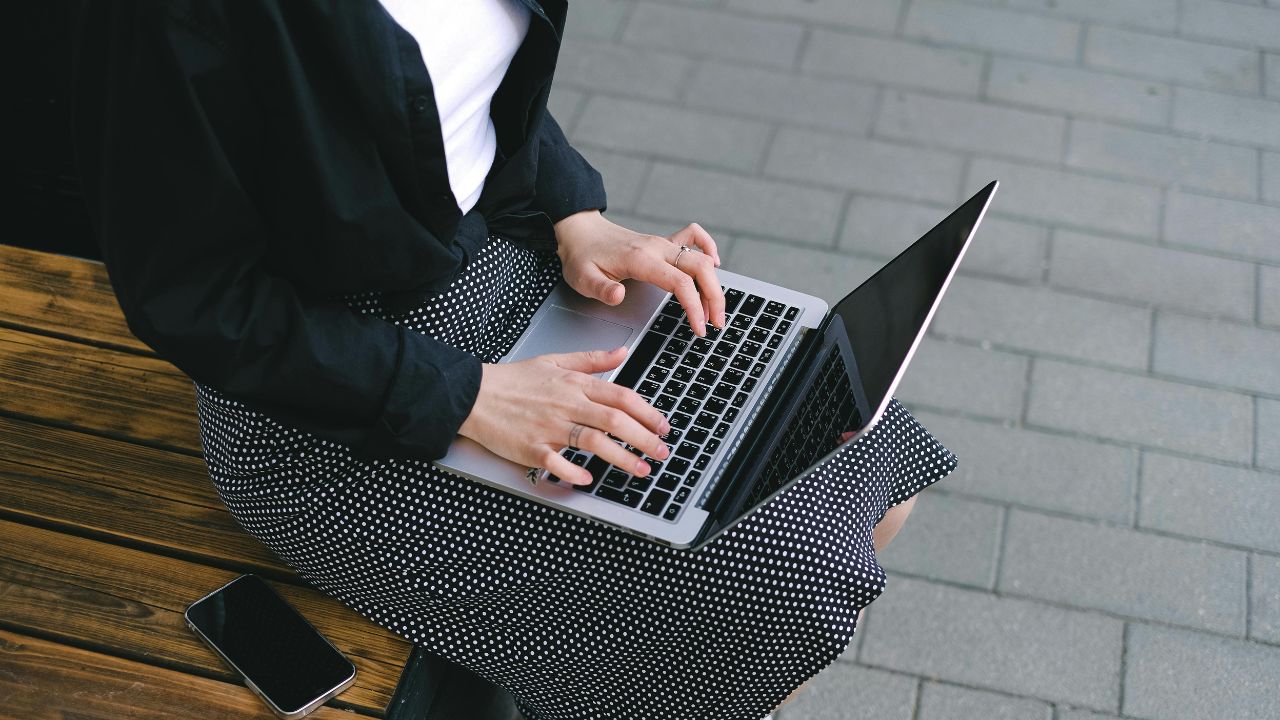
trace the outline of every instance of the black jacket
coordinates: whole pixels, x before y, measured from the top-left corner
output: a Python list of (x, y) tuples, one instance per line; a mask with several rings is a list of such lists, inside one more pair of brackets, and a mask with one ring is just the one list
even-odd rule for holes
[(432, 85), (415, 40), (392, 20), (377, 0), (136, 0), (85, 3), (79, 35), (74, 115), (77, 162), (115, 292), (133, 333), (194, 379), (269, 414), (373, 457), (440, 458), (474, 403), (481, 373), (478, 358), (417, 333), (349, 310), (339, 297), (352, 291), (381, 290), (392, 308), (411, 308), (448, 285), (491, 232), (536, 246), (554, 248), (553, 222), (580, 210), (605, 207), (601, 178), (569, 144), (545, 107), (566, 13), (564, 0), (522, 0), (534, 11), (529, 30), (494, 98), (492, 109), (499, 151), (476, 208), (462, 216), (450, 188)]

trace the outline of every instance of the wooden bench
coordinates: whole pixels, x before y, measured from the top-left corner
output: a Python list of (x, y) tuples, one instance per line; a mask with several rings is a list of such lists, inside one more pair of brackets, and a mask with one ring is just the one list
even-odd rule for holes
[(412, 648), (410, 644), (309, 587), (236, 524), (214, 492), (201, 458), (191, 382), (129, 334), (100, 263), (0, 245), (0, 718), (272, 718), (270, 712), (186, 627), (182, 613), (189, 603), (243, 572), (261, 574), (355, 662), (359, 672), (355, 684), (312, 718), (382, 717)]

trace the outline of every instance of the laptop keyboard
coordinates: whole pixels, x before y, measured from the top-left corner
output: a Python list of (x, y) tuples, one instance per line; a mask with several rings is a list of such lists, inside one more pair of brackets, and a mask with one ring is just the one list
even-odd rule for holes
[(800, 312), (799, 308), (726, 287), (726, 327), (722, 331), (708, 324), (705, 338), (695, 336), (678, 302), (672, 299), (661, 310), (613, 382), (634, 389), (667, 417), (672, 428), (663, 438), (673, 451), (665, 462), (644, 456), (642, 451), (627, 444), (626, 449), (647, 461), (652, 471), (648, 477), (635, 477), (588, 452), (565, 449), (563, 456), (591, 472), (592, 484), (573, 486), (578, 490), (669, 521), (677, 521), (697, 484), (736, 422)]
[(855, 404), (844, 359), (839, 350), (834, 350), (826, 361), (803, 403), (778, 445), (765, 462), (765, 467), (751, 492), (746, 507), (753, 507), (767, 498), (782, 486), (830, 452), (839, 444), (839, 437), (844, 431), (861, 426), (860, 415)]

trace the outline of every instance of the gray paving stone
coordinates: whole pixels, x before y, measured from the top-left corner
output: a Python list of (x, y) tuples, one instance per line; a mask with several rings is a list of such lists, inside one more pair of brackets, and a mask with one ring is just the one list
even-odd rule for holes
[(1135, 26), (1170, 31), (1175, 28), (1177, 20), (1177, 0), (1072, 0), (1066, 3), (1059, 0), (1007, 0), (1011, 7), (1035, 9), (1063, 16), (1084, 20), (1098, 21), (1105, 24), (1124, 26)]
[(1205, 718), (1230, 718), (1234, 720), (1271, 720), (1280, 715), (1280, 694), (1275, 693), (1280, 684), (1280, 648), (1179, 629), (1133, 624), (1129, 628), (1126, 657), (1124, 714), (1138, 717), (1165, 718), (1172, 720), (1201, 720)]
[(1261, 467), (1280, 470), (1280, 400), (1257, 398), (1257, 464)]
[[(890, 573), (899, 572), (983, 588), (990, 588), (994, 580), (1002, 509), (994, 504), (969, 500), (954, 496), (925, 492), (920, 495), (908, 521), (889, 546), (877, 555), (881, 565)], [(945, 480), (938, 487), (946, 487), (949, 481)]]
[(1221, 385), (1280, 395), (1280, 331), (1229, 322), (1190, 317), (1161, 312), (1156, 318), (1153, 371)]
[(554, 83), (557, 88), (569, 86), (590, 91), (598, 90), (654, 99), (675, 99), (691, 71), (693, 61), (680, 55), (650, 49), (626, 47), (607, 43), (566, 31), (561, 52), (558, 59)]
[(1122, 127), (1090, 120), (1073, 120), (1065, 159), (1068, 165), (1110, 173), (1162, 184), (1204, 189), (1212, 192), (1254, 198), (1257, 192), (1258, 154), (1254, 149), (1193, 138), (1189, 138)]
[(1264, 53), (1264, 76), (1266, 83), (1264, 90), (1265, 95), (1276, 98), (1280, 98), (1280, 53)]
[(636, 6), (623, 32), (623, 41), (631, 45), (665, 49), (669, 51), (714, 57), (746, 63), (789, 67), (795, 62), (804, 28), (797, 23), (747, 17), (740, 14), (706, 9), (645, 3)]
[(1029, 55), (1061, 60), (1072, 60), (1076, 56), (1080, 27), (1076, 22), (988, 7), (978, 7), (948, 0), (914, 0), (909, 9), (904, 32), (908, 36), (936, 42), (949, 43), (1020, 55)]
[[(1262, 152), (1262, 199), (1274, 203), (1280, 203), (1280, 152)], [(1280, 78), (1280, 66), (1275, 74)]]
[(1173, 128), (1229, 140), (1280, 148), (1280, 100), (1257, 98), (1186, 88), (1177, 88), (1173, 106)]
[(1001, 180), (1001, 187), (991, 205), (994, 211), (1028, 216), (1055, 223), (1147, 237), (1156, 236), (1159, 221), (1160, 193), (1155, 188), (1119, 181), (1085, 176), (1071, 172), (978, 157), (971, 165), (965, 188), (976, 190), (995, 178)]
[(939, 679), (1092, 708), (1115, 710), (1118, 704), (1122, 622), (1111, 618), (937, 584), (900, 578), (891, 581), (887, 592), (874, 603), (867, 618), (860, 658), (865, 663)]
[(1261, 283), (1258, 289), (1258, 322), (1270, 325), (1280, 325), (1280, 269), (1270, 265), (1262, 265)]
[(1048, 288), (1026, 286), (970, 277), (959, 277), (954, 280), (934, 320), (933, 329), (938, 334), (994, 343), (1038, 354), (1044, 353), (1145, 370), (1148, 361), (1151, 337), (1151, 312), (1147, 309), (1067, 294)]
[(615, 38), (626, 16), (627, 9), (634, 3), (624, 0), (592, 0), (594, 2), (575, 4), (567, 15), (565, 29), (566, 35), (583, 34), (606, 39)]
[(941, 485), (947, 492), (968, 494), (996, 500), (1118, 523), (1129, 523), (1135, 507), (1137, 452), (1132, 449), (990, 422), (924, 412), (915, 414), (923, 425), (960, 458), (958, 469)]
[(896, 394), (905, 403), (965, 412), (970, 414), (999, 419), (1015, 419), (1020, 415), (1026, 388), (1025, 378), (1027, 359), (1020, 355), (978, 348), (926, 338), (921, 344)]
[(693, 161), (740, 171), (753, 172), (759, 163), (772, 131), (768, 124), (727, 115), (660, 105), (647, 101), (633, 101), (595, 95), (588, 103), (576, 127), (575, 139), (621, 150), (665, 157), (678, 161)]
[(719, 63), (708, 63), (698, 68), (686, 97), (689, 105), (777, 121), (785, 124), (813, 126), (860, 134), (865, 133), (873, 119), (876, 91), (872, 86), (860, 83), (797, 76), (792, 74)]
[[(856, 253), (870, 255), (887, 259), (895, 256), (944, 218), (953, 208), (949, 206), (931, 206), (908, 202), (856, 195), (850, 207), (839, 241), (840, 247)], [(1039, 280), (1042, 273), (1048, 232), (1043, 226), (987, 215), (962, 263), (962, 272), (978, 271), (1024, 280)]]
[(818, 183), (843, 189), (888, 193), (917, 199), (950, 202), (954, 200), (961, 179), (962, 157), (949, 152), (796, 128), (782, 128), (775, 138), (765, 162), (765, 175), (811, 183)]
[(1130, 241), (1060, 230), (1054, 233), (1049, 281), (1053, 284), (1143, 302), (1155, 307), (1191, 310), (1252, 321), (1254, 310), (1254, 265), (1249, 263)]
[(1120, 720), (1120, 716), (1075, 708), (1068, 708), (1060, 707), (1055, 720)]
[(844, 195), (837, 192), (674, 165), (656, 161), (637, 205), (637, 212), (664, 217), (686, 217), (691, 221), (818, 244), (831, 243)]
[(1176, 382), (1037, 358), (1033, 366), (1027, 420), (1029, 424), (1105, 437), (1146, 446), (1170, 449), (1238, 462), (1250, 462), (1252, 454), (1252, 404), (1249, 397), (1230, 392), (1190, 386)]
[(810, 249), (740, 237), (736, 242), (731, 254), (722, 256), (722, 266), (726, 269), (792, 288), (800, 288), (831, 303), (836, 302), (878, 269), (880, 263), (837, 253), (826, 249)]
[(1211, 0), (1185, 0), (1179, 30), (1185, 35), (1213, 38), (1242, 45), (1280, 48), (1280, 14), (1265, 8), (1253, 7), (1232, 2), (1219, 2)]
[(1265, 642), (1280, 644), (1280, 557), (1253, 554), (1251, 558), (1250, 637)]
[(1067, 120), (1059, 116), (962, 100), (947, 99), (894, 90), (884, 93), (879, 116), (874, 126), (874, 133), (879, 136), (904, 140), (926, 145), (937, 145), (962, 151), (978, 151), (996, 155), (1009, 155), (1027, 159), (1056, 162), (1062, 157)]
[(823, 671), (791, 702), (774, 715), (779, 720), (911, 720), (917, 692), (917, 681), (913, 678), (881, 670), (837, 662)]
[(996, 57), (992, 62), (987, 91), (989, 98), (1081, 115), (1124, 120), (1153, 125), (1164, 125), (1168, 116), (1171, 92), (1168, 86), (1161, 82), (1141, 80), (1084, 68), (1055, 65), (1026, 60)]
[(922, 689), (918, 720), (1052, 720), (1052, 709), (1049, 704), (1032, 699), (1012, 697), (1007, 695), (934, 682), (924, 682)]
[(1280, 552), (1280, 533), (1276, 532), (1276, 517), (1280, 516), (1280, 479), (1275, 474), (1174, 457), (1148, 452), (1143, 457), (1139, 516), (1139, 526), (1272, 552)]
[(1165, 209), (1165, 238), (1171, 243), (1267, 261), (1280, 261), (1280, 236), (1275, 229), (1280, 228), (1280, 208), (1239, 201), (1204, 196), (1181, 192), (1170, 192)]
[(998, 588), (1001, 592), (1044, 599), (1069, 605), (1241, 636), (1245, 634), (1246, 553), (1196, 542), (1163, 537), (1129, 529), (1104, 526), (1082, 521), (1052, 517), (1014, 509), (1009, 514)]
[(580, 143), (573, 139), (575, 147), (602, 176), (606, 188), (608, 207), (615, 210), (632, 210), (638, 200), (649, 161), (612, 152)]
[(810, 21), (811, 26), (843, 25), (889, 32), (894, 30), (903, 0), (861, 0), (855, 4), (845, 0), (728, 0), (727, 8), (746, 11), (754, 14)]
[[(801, 65), (805, 72), (816, 75), (840, 76), (900, 86), (937, 90), (953, 94), (977, 95), (980, 86), (983, 57), (980, 52), (926, 46), (918, 43), (822, 29), (815, 29), (807, 45)], [(861, 5), (838, 0), (842, 6), (855, 8)]]
[(1257, 94), (1261, 86), (1260, 56), (1257, 51), (1095, 25), (1087, 31), (1084, 49), (1085, 64), (1182, 84), (1204, 86), (1214, 89)]

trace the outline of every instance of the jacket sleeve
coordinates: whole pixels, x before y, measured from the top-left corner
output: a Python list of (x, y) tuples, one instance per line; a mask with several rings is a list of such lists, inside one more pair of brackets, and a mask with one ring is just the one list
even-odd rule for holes
[[(267, 270), (263, 260), (271, 233), (242, 184), (226, 147), (245, 145), (243, 137), (229, 137), (262, 122), (246, 89), (232, 52), (204, 29), (171, 20), (163, 11), (118, 12), (90, 23), (78, 46), (75, 132), (78, 166), (114, 290), (133, 333), (192, 378), (282, 420), (371, 457), (441, 458), (473, 405), (482, 373), (478, 358), (420, 334), (348, 309), (342, 302), (303, 295), (286, 279)], [(107, 4), (85, 4), (106, 13)]]
[(537, 170), (535, 205), (549, 216), (553, 223), (577, 212), (590, 209), (606, 210), (606, 197), (602, 177), (569, 143), (559, 125), (548, 111), (544, 115), (537, 132), (539, 155)]

